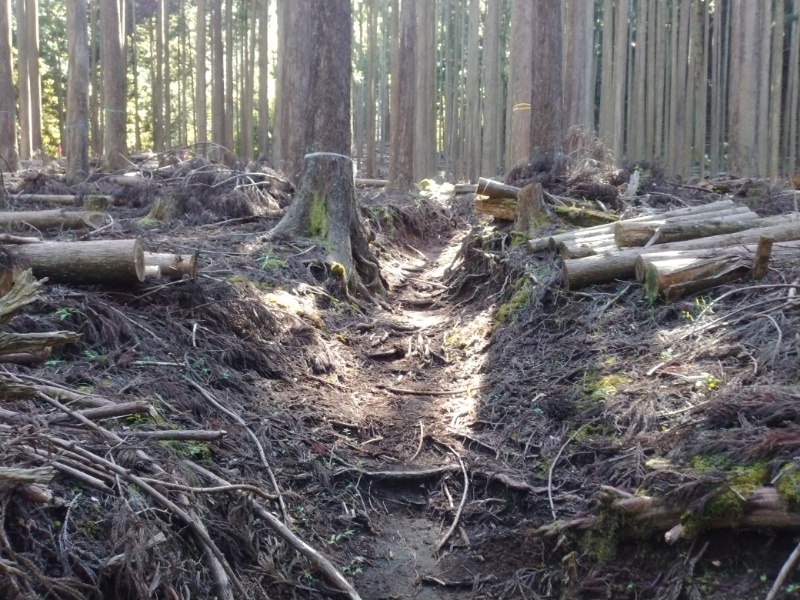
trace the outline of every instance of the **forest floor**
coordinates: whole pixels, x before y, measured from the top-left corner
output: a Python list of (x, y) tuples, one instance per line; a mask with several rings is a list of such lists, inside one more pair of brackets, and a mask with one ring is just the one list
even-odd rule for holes
[[(215, 483), (189, 468), (194, 463), (233, 483), (255, 486), (282, 499), (262, 503), (298, 536), (332, 561), (365, 600), (543, 598), (764, 598), (796, 543), (793, 528), (741, 529), (735, 526), (755, 488), (775, 486), (790, 513), (800, 507), (800, 303), (792, 292), (800, 267), (772, 270), (764, 281), (734, 283), (674, 304), (647, 301), (639, 283), (620, 282), (576, 292), (562, 290), (557, 257), (531, 254), (513, 243), (509, 225), (476, 216), (471, 195), (456, 196), (448, 183), (406, 195), (360, 190), (359, 199), (390, 289), (389, 310), (362, 311), (337, 296), (336, 287), (321, 276), (324, 251), (318, 240), (263, 241), (291, 197), (292, 187), (274, 175), (257, 193), (244, 175), (213, 172), (195, 164), (133, 192), (98, 178), (78, 191), (109, 192), (128, 199), (102, 238), (142, 237), (149, 251), (199, 253), (200, 276), (194, 281), (145, 283), (135, 288), (52, 285), (6, 327), (12, 332), (77, 331), (84, 335), (39, 366), (5, 365), (4, 379), (80, 405), (80, 396), (149, 403), (151, 412), (98, 423), (123, 439), (111, 445), (97, 430), (55, 418), (59, 411), (36, 396), (8, 397), (2, 406), (26, 417), (12, 432), (0, 428), (2, 466), (34, 467), (66, 455), (52, 438), (64, 438), (139, 475), (181, 483), (189, 489), (160, 488), (180, 507), (194, 511), (251, 598), (318, 598), (339, 596), (317, 566), (308, 562), (251, 509), (250, 501), (238, 491), (203, 492)], [(50, 484), (54, 497), (40, 504), (13, 493), (1, 498), (0, 595), (11, 598), (214, 598), (214, 580), (202, 559), (203, 549), (176, 516), (129, 481), (87, 464), (104, 488), (61, 475)], [(720, 195), (655, 177), (647, 199), (656, 209), (712, 201)], [(762, 181), (734, 190), (737, 200), (766, 215), (793, 210), (792, 195)], [(658, 517), (639, 521), (613, 511), (603, 490), (663, 501)], [(136, 435), (152, 430), (225, 430), (219, 441), (154, 441)], [(146, 219), (155, 196), (186, 195), (179, 215), (165, 223)], [(72, 192), (56, 174), (27, 174), (17, 192)], [(800, 577), (793, 573), (783, 586), (781, 597), (800, 597)], [(689, 534), (670, 545), (663, 534), (680, 522)], [(624, 209), (636, 212), (640, 198)]]

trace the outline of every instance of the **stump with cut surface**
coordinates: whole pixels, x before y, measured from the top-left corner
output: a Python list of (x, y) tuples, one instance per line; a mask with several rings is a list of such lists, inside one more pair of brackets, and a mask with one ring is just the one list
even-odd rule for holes
[(355, 183), (352, 159), (341, 154), (319, 152), (306, 155), (297, 193), (285, 216), (267, 235), (267, 239), (292, 235), (323, 238), (328, 252), (328, 261), (332, 275), (344, 279), (346, 292), (359, 295), (380, 304), (386, 295), (386, 282), (381, 274), (378, 262), (369, 245), (371, 240), (366, 228), (359, 215), (355, 192)]

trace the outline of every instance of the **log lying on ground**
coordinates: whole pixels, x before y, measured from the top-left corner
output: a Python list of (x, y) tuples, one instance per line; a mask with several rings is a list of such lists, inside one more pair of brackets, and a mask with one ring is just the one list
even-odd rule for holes
[(181, 280), (185, 275), (194, 280), (197, 275), (197, 254), (187, 255), (144, 252), (145, 273), (145, 277), (163, 277), (172, 280)]
[(92, 211), (68, 211), (64, 209), (55, 210), (0, 212), (0, 227), (10, 228), (15, 227), (19, 228), (25, 226), (32, 227), (39, 230), (58, 228), (73, 229), (81, 229), (85, 228), (98, 229), (108, 222), (109, 216), (103, 213)]
[[(585, 226), (600, 223), (614, 224), (618, 219), (616, 215), (579, 207), (565, 206), (554, 206), (553, 210), (559, 218), (576, 225)], [(517, 217), (517, 200), (509, 197), (497, 198), (481, 196), (475, 196), (474, 205), (478, 213), (509, 221), (515, 221)]]
[[(605, 283), (619, 279), (634, 279), (636, 259), (642, 254), (649, 253), (649, 249), (639, 248), (630, 248), (606, 254), (577, 259), (562, 259), (562, 268), (566, 289), (577, 289), (588, 285)], [(660, 245), (658, 251), (687, 250), (696, 250), (710, 248), (719, 248), (736, 245), (756, 244), (761, 236), (772, 238), (776, 243), (800, 239), (800, 223), (791, 223), (769, 227), (753, 229), (740, 232)]]
[[(616, 223), (610, 223), (601, 225), (544, 237), (532, 239), (529, 244), (533, 252), (542, 252), (548, 249), (555, 250), (558, 243), (564, 241), (570, 241), (580, 237), (587, 237), (602, 233), (609, 233), (613, 234)], [(691, 215), (721, 211), (735, 206), (732, 200), (723, 200), (707, 204), (651, 215), (645, 215), (616, 222), (641, 222), (659, 220), (664, 220), (668, 221), (675, 218)]]
[(103, 209), (110, 205), (114, 205), (114, 200), (112, 196), (104, 195), (86, 195), (82, 197), (74, 195), (57, 195), (35, 194), (18, 194), (15, 199), (22, 202), (35, 203), (39, 202), (65, 205), (70, 206), (78, 206), (78, 200), (82, 198), (82, 206), (88, 210), (94, 210)]
[(644, 246), (657, 234), (657, 239), (653, 244), (662, 244), (737, 232), (759, 227), (766, 227), (800, 221), (797, 214), (783, 215), (764, 218), (759, 218), (756, 213), (750, 213), (721, 216), (715, 213), (711, 218), (699, 221), (681, 222), (673, 222), (617, 223), (614, 236), (615, 242), (618, 247), (631, 247)]
[(477, 189), (477, 185), (471, 184), (461, 183), (463, 184), (455, 184), (454, 189), (454, 193), (457, 195), (461, 194), (476, 193)]
[(52, 282), (58, 282), (82, 284), (95, 284), (108, 283), (131, 284), (144, 281), (144, 257), (143, 244), (140, 239), (125, 239), (81, 242), (54, 242), (6, 247), (7, 251), (17, 257), (28, 261), (35, 277), (46, 277)]
[(510, 221), (515, 221), (517, 216), (517, 205), (516, 200), (508, 197), (499, 198), (495, 198), (476, 196), (474, 200), (474, 204), (476, 212), (503, 220)]
[[(742, 246), (736, 246), (695, 250), (656, 252), (640, 255), (635, 261), (635, 271), (636, 279), (644, 283), (646, 293), (649, 298), (655, 298), (660, 294), (670, 301), (675, 301), (689, 294), (696, 293), (745, 277), (753, 271), (759, 245), (754, 243)], [(771, 259), (780, 263), (791, 261), (800, 262), (800, 241), (790, 241), (771, 244)]]
[(477, 185), (476, 193), (487, 197), (500, 199), (505, 198), (517, 198), (521, 188), (514, 186), (504, 184), (495, 180), (481, 177)]
[[(774, 487), (762, 487), (756, 489), (745, 503), (741, 513), (699, 520), (703, 529), (753, 529), (800, 530), (800, 514), (787, 511), (784, 502)], [(666, 531), (665, 538), (668, 542), (673, 543), (685, 535), (685, 529), (681, 522), (681, 518), (687, 507), (679, 506), (666, 506), (660, 499), (648, 496), (635, 496), (621, 490), (607, 486), (601, 486), (600, 499), (606, 508), (625, 516), (626, 522), (634, 524), (646, 524), (655, 530)]]
[(385, 187), (389, 180), (381, 179), (372, 179), (356, 178), (355, 183), (356, 187), (360, 188), (365, 187)]

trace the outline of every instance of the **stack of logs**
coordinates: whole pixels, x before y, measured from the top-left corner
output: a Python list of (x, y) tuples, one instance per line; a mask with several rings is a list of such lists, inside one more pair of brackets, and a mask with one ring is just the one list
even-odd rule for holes
[(572, 290), (591, 285), (634, 278), (644, 284), (649, 298), (660, 296), (672, 301), (751, 275), (757, 279), (765, 274), (770, 261), (780, 265), (800, 264), (800, 213), (795, 213), (763, 218), (746, 207), (736, 206), (732, 200), (721, 200), (712, 203), (638, 217), (533, 239), (528, 243), (533, 252), (553, 251), (560, 253), (565, 287)]
[[(141, 239), (86, 240), (65, 242), (44, 240), (40, 237), (28, 237), (0, 232), (0, 243), (6, 256), (0, 276), (0, 295), (7, 293), (19, 275), (27, 268), (31, 268), (34, 276), (54, 282), (77, 284), (107, 284), (128, 285), (142, 282), (147, 277), (162, 277), (176, 281), (187, 275), (191, 280), (196, 277), (197, 255), (181, 255), (146, 252)], [(22, 229), (39, 231), (52, 230), (88, 230), (92, 236), (111, 229), (113, 221), (108, 213), (95, 210), (87, 210), (87, 206), (106, 207), (112, 204), (112, 198), (103, 196), (85, 196), (83, 210), (54, 209), (48, 210), (0, 211), (0, 228), (7, 230)], [(74, 196), (18, 195), (18, 201), (64, 204), (75, 200)]]

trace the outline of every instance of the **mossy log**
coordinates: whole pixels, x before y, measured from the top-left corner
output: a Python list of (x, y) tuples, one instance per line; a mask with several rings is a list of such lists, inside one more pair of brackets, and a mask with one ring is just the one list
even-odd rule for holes
[(163, 277), (172, 280), (181, 280), (186, 276), (193, 281), (197, 275), (197, 262), (198, 254), (185, 255), (177, 254), (144, 252), (145, 273), (145, 277)]
[(619, 219), (617, 215), (590, 209), (572, 206), (554, 206), (554, 210), (557, 216), (569, 223), (583, 227), (588, 227), (612, 223), (616, 223)]
[(34, 275), (39, 278), (46, 277), (53, 282), (59, 282), (81, 284), (101, 284), (105, 283), (134, 284), (144, 280), (144, 261), (143, 242), (138, 239), (124, 239), (80, 242), (54, 242), (14, 246), (6, 246), (6, 250), (15, 257), (26, 260), (31, 267)]
[(106, 224), (109, 219), (108, 215), (102, 212), (86, 211), (68, 211), (64, 209), (29, 211), (8, 211), (0, 212), (0, 227), (9, 228), (21, 228), (25, 227), (43, 230), (60, 228), (67, 229), (98, 229)]
[(698, 221), (662, 223), (651, 222), (641, 223), (617, 223), (615, 230), (615, 242), (618, 247), (630, 247), (643, 246), (657, 235), (657, 239), (653, 244), (662, 244), (706, 237), (789, 223), (798, 220), (797, 215), (782, 215), (773, 217), (761, 218), (754, 212), (750, 211), (745, 213), (722, 216), (715, 214), (711, 218)]
[(573, 241), (560, 242), (558, 245), (558, 252), (563, 259), (572, 258), (580, 258), (600, 254), (604, 252), (613, 251), (617, 249), (614, 240), (613, 234), (601, 234), (596, 236), (587, 238), (583, 238)]
[(517, 201), (513, 198), (491, 198), (483, 196), (476, 196), (474, 200), (475, 212), (507, 221), (515, 221), (517, 216)]
[(329, 255), (327, 261), (332, 275), (342, 280), (345, 294), (357, 294), (386, 308), (387, 283), (381, 273), (378, 260), (369, 245), (375, 235), (370, 234), (360, 216), (355, 193), (353, 160), (341, 154), (322, 152), (306, 154), (296, 196), (281, 221), (265, 236), (265, 240), (292, 235), (321, 238), (325, 240)]
[[(561, 260), (566, 289), (576, 289), (590, 285), (606, 283), (618, 279), (634, 279), (636, 261), (639, 256), (650, 251), (646, 248), (629, 248), (606, 254), (577, 259)], [(740, 232), (660, 245), (658, 251), (687, 250), (697, 250), (711, 248), (722, 248), (737, 245), (757, 244), (761, 236), (771, 237), (775, 242), (791, 241), (800, 239), (800, 223), (790, 223), (776, 226), (748, 230)]]
[(177, 195), (166, 189), (163, 193), (156, 197), (147, 216), (142, 219), (145, 223), (154, 221), (163, 222), (169, 222), (181, 216), (185, 213), (186, 208), (185, 197)]
[[(774, 487), (763, 486), (755, 489), (739, 510), (731, 511), (732, 514), (698, 517), (697, 526), (703, 529), (763, 529), (800, 531), (800, 513), (787, 511), (786, 504)], [(666, 506), (662, 500), (649, 496), (636, 496), (609, 486), (601, 486), (600, 501), (607, 510), (625, 516), (625, 522), (633, 524), (646, 524), (654, 530), (665, 531), (665, 539), (672, 544), (680, 538), (698, 534), (691, 528), (687, 528), (681, 520), (688, 507), (676, 505)]]
[[(602, 233), (609, 233), (613, 234), (616, 223), (607, 223), (601, 225), (570, 231), (555, 235), (538, 238), (530, 240), (529, 244), (533, 252), (542, 252), (547, 250), (556, 251), (558, 242), (570, 241), (580, 237), (590, 237)], [(661, 220), (666, 222), (683, 217), (710, 212), (716, 212), (728, 209), (734, 206), (733, 200), (723, 200), (707, 204), (685, 208), (652, 215), (644, 215), (617, 222), (641, 222)]]

